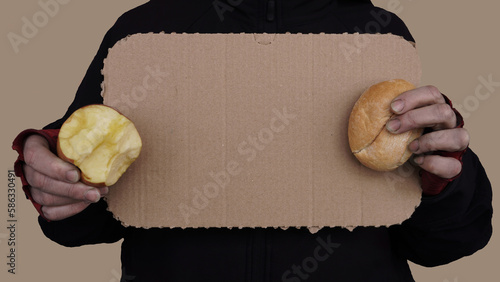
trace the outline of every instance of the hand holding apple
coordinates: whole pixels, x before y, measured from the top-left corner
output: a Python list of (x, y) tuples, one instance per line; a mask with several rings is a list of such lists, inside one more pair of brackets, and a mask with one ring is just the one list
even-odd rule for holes
[[(99, 172), (99, 167), (106, 167), (107, 179), (113, 179), (107, 183), (114, 182), (128, 166), (138, 153), (137, 148), (142, 145), (132, 129), (131, 137), (127, 132), (134, 125), (131, 125), (112, 109), (104, 106), (91, 106), (82, 108), (73, 118), (68, 119), (62, 136), (65, 141), (59, 144), (60, 156), (66, 146), (73, 146), (79, 150), (91, 153), (97, 147), (87, 146), (94, 143), (98, 139), (109, 146), (100, 148), (97, 158), (93, 157), (95, 167), (91, 170), (85, 174), (72, 164), (62, 160), (51, 151), (47, 140), (40, 135), (34, 134), (26, 138), (23, 148), (23, 153), (25, 157), (25, 163), (23, 169), (26, 180), (30, 184), (29, 189), (34, 201), (42, 205), (41, 211), (46, 218), (53, 221), (65, 219), (81, 212), (92, 203), (98, 202), (101, 197), (106, 195), (110, 189), (106, 186), (100, 188), (106, 181), (101, 182), (94, 174), (105, 175)], [(99, 137), (99, 133), (105, 133), (106, 131), (111, 132), (111, 140), (122, 140), (112, 146), (108, 139), (110, 135), (104, 134), (105, 138)], [(82, 129), (80, 121), (85, 125), (87, 134), (83, 136), (81, 132), (68, 139), (70, 132), (77, 133)], [(103, 156), (116, 156), (111, 160), (101, 163)], [(103, 153), (103, 148), (110, 148), (114, 153)], [(92, 131), (93, 125), (96, 121), (100, 129)], [(63, 156), (64, 160), (70, 160), (67, 156)], [(90, 139), (80, 138), (87, 135)], [(115, 123), (117, 120), (122, 122)], [(91, 181), (100, 181), (95, 183)]]
[(108, 193), (108, 187), (96, 188), (80, 182), (80, 172), (75, 166), (58, 158), (49, 148), (49, 144), (45, 137), (37, 134), (33, 134), (25, 139), (23, 153), (25, 157), (25, 163), (23, 166), (23, 171), (29, 185), (29, 189), (34, 201), (42, 206), (41, 211), (46, 218), (53, 221), (60, 220), (67, 218), (81, 212), (92, 203), (98, 202), (100, 198)]

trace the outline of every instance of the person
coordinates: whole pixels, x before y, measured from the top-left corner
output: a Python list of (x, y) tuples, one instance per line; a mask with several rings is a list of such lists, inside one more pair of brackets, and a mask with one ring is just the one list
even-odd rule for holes
[[(425, 134), (409, 145), (416, 156), (413, 161), (421, 168), (423, 194), (421, 203), (412, 216), (401, 224), (388, 227), (358, 227), (351, 231), (339, 227), (322, 229), (314, 235), (304, 228), (275, 229), (261, 228), (226, 229), (222, 228), (194, 229), (145, 229), (122, 226), (107, 209), (107, 203), (100, 198), (108, 193), (108, 188), (94, 188), (81, 183), (78, 169), (58, 158), (54, 153), (58, 129), (71, 113), (84, 105), (102, 103), (101, 90), (103, 61), (108, 51), (116, 42), (130, 34), (151, 32), (224, 33), (320, 33), (347, 33), (364, 32), (394, 33), (411, 42), (415, 42), (404, 23), (396, 15), (374, 6), (371, 1), (336, 0), (294, 0), (216, 1), (188, 0), (180, 1), (152, 0), (123, 14), (107, 33), (78, 90), (74, 100), (63, 117), (40, 130), (25, 130), (17, 137), (12, 147), (20, 153), (16, 165), (16, 173), (22, 178), (26, 194), (40, 213), (39, 223), (45, 235), (61, 245), (68, 246), (116, 242), (123, 238), (121, 250), (122, 281), (397, 281), (414, 281), (407, 261), (429, 267), (442, 265), (472, 254), (484, 247), (491, 237), (492, 197), (491, 185), (477, 156), (469, 147), (469, 134), (463, 127), (463, 120), (447, 98), (435, 86), (424, 86), (402, 94), (392, 102), (392, 109), (396, 115), (386, 126), (391, 132), (399, 133), (415, 128), (426, 127)], [(367, 24), (379, 22), (378, 26)]]

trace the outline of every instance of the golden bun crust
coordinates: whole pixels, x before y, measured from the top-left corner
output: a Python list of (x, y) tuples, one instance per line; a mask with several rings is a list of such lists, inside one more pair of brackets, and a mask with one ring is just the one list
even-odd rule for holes
[(408, 148), (408, 144), (420, 136), (424, 129), (417, 129), (399, 134), (393, 134), (386, 129), (386, 123), (390, 120), (393, 114), (390, 108), (391, 101), (402, 93), (415, 88), (414, 85), (402, 79), (395, 79), (378, 83), (368, 88), (360, 97), (354, 106), (349, 119), (348, 132), (349, 144), (352, 152), (361, 163), (370, 168), (379, 171), (389, 171), (394, 169), (405, 163), (412, 154)]

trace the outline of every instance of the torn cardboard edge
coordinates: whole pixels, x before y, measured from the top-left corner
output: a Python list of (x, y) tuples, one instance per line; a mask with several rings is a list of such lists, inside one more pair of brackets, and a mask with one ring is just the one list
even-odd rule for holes
[(108, 208), (124, 226), (178, 228), (220, 228), (271, 227), (275, 228), (306, 227), (313, 232), (325, 227), (341, 226), (351, 230), (358, 226), (387, 226), (400, 223), (410, 217), (420, 202), (421, 193), (416, 169), (408, 164), (394, 172), (386, 173), (374, 172), (362, 166), (353, 156), (347, 143), (347, 120), (353, 105), (364, 90), (374, 83), (395, 78), (403, 78), (418, 86), (421, 75), (420, 61), (413, 45), (399, 36), (388, 34), (206, 34), (149, 33), (129, 35), (110, 48), (102, 72), (104, 76), (103, 91), (104, 103), (114, 107), (133, 120), (144, 141), (142, 154), (111, 190), (107, 198)]

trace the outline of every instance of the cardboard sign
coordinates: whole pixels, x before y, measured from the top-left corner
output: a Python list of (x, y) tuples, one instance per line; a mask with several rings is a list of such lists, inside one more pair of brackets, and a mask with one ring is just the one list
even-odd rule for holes
[(141, 227), (306, 227), (315, 228), (339, 226), (345, 227), (390, 225), (400, 223), (411, 215), (420, 202), (421, 192), (416, 168), (408, 164), (393, 172), (376, 172), (362, 166), (350, 152), (347, 135), (348, 118), (353, 105), (366, 88), (381, 81), (402, 77), (418, 86), (421, 75), (421, 68), (417, 52), (412, 44), (395, 35), (344, 34), (135, 34), (117, 43), (110, 51), (104, 67), (103, 95), (105, 104), (115, 107), (134, 122), (143, 140), (143, 150), (138, 159), (111, 189), (107, 199), (111, 211), (125, 225)]

